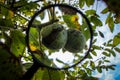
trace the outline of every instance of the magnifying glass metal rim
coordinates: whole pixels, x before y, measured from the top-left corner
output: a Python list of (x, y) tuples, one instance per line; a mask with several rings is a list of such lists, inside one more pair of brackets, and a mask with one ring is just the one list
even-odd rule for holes
[[(90, 23), (90, 22), (86, 16), (87, 15), (84, 15), (81, 11), (74, 7), (66, 4), (53, 4), (46, 6), (42, 8), (40, 9), (42, 10), (37, 11), (33, 16), (29, 22), (28, 24), (28, 28), (26, 30), (26, 43), (28, 50), (29, 51), (31, 56), (32, 56), (34, 62), (37, 62), (40, 66), (45, 67), (50, 69), (59, 70), (63, 70), (71, 68), (79, 64), (86, 59), (89, 54), (90, 51), (92, 46), (93, 36), (93, 32), (92, 27)], [(81, 60), (74, 64), (70, 66), (61, 68), (49, 66), (41, 62), (36, 58), (34, 54), (32, 54), (32, 52), (30, 48), (29, 41), (30, 43), (29, 38), (29, 34), (30, 28), (32, 25), (32, 23), (36, 17), (38, 15), (42, 12), (47, 9), (54, 7), (52, 8), (57, 7), (63, 7), (70, 8), (74, 10), (80, 14), (86, 21), (86, 22), (88, 25), (90, 33), (90, 38), (89, 47), (87, 51), (86, 50), (85, 55)]]

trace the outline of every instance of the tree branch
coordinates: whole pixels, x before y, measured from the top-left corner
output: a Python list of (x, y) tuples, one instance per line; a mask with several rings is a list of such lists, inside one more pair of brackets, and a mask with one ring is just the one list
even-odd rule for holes
[(56, 20), (52, 20), (50, 21), (39, 25), (33, 24), (31, 25), (35, 28), (40, 28), (40, 29), (44, 27), (52, 24), (60, 20), (57, 19)]

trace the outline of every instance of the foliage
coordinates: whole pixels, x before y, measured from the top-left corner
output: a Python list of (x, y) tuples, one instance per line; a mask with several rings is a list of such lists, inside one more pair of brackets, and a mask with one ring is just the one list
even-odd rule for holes
[[(26, 48), (25, 37), (25, 31), (28, 25), (28, 23), (31, 18), (36, 11), (47, 5), (55, 3), (63, 3), (68, 4), (67, 0), (39, 0), (34, 1), (30, 0), (0, 0), (0, 80), (19, 80), (24, 74), (27, 70), (32, 64), (28, 62), (33, 62), (31, 56), (26, 53), (28, 53)], [(86, 0), (72, 0), (74, 1), (71, 5), (76, 7), (80, 9), (88, 8), (84, 10), (84, 11), (87, 17), (90, 21), (94, 30), (94, 39), (92, 48), (90, 53), (87, 58), (89, 60), (85, 60), (80, 66), (75, 67), (70, 70), (59, 71), (55, 70), (56, 71), (43, 68), (39, 68), (39, 69), (34, 75), (32, 79), (33, 80), (89, 80), (87, 79), (95, 80), (99, 80), (96, 78), (92, 77), (92, 72), (96, 70), (100, 73), (102, 73), (103, 69), (109, 70), (110, 69), (114, 70), (115, 65), (110, 63), (109, 57), (113, 56), (114, 58), (116, 55), (116, 53), (120, 53), (120, 47), (119, 49), (120, 39), (120, 32), (117, 34), (112, 38), (101, 45), (97, 45), (97, 41), (100, 40), (96, 37), (100, 36), (101, 38), (105, 38), (105, 34), (101, 31), (97, 31), (98, 26), (99, 27), (107, 27), (102, 25), (107, 25), (111, 33), (115, 32), (114, 31), (115, 25), (120, 23), (120, 15), (117, 14), (110, 10), (109, 6), (105, 6), (107, 7), (101, 11), (103, 12), (100, 12), (104, 15), (108, 15), (107, 16), (104, 23), (100, 18), (102, 17), (98, 14), (97, 15), (97, 10), (89, 8), (90, 7), (97, 4), (96, 3), (96, 2), (101, 0), (90, 0), (92, 1)], [(86, 40), (87, 40), (91, 37), (88, 34), (88, 30), (86, 30), (86, 23), (80, 24), (76, 21), (77, 17), (74, 13), (73, 15), (67, 13), (63, 18), (64, 22), (62, 23), (66, 22), (68, 24), (65, 24), (71, 27), (69, 28), (75, 28), (79, 30), (78, 26), (84, 27), (84, 29), (80, 29), (80, 30), (84, 31), (84, 35), (86, 36)], [(94, 61), (93, 58), (94, 56), (98, 56), (98, 54), (102, 54), (103, 56)], [(41, 19), (44, 19), (45, 15), (44, 13), (40, 14)], [(36, 36), (34, 30), (32, 36)], [(36, 49), (33, 45), (32, 47), (35, 52)], [(23, 59), (27, 63), (23, 64)], [(34, 22), (36, 23), (36, 24), (41, 22), (38, 21)], [(68, 0), (70, 4), (71, 3), (72, 3), (71, 0)], [(106, 63), (108, 64), (106, 66), (105, 62)], [(70, 22), (66, 21), (70, 20)], [(43, 49), (47, 49), (45, 48), (43, 47)], [(103, 0), (106, 1), (108, 0)]]

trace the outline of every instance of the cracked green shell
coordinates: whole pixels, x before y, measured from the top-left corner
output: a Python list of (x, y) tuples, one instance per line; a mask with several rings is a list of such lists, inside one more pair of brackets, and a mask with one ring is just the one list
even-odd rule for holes
[(68, 51), (73, 53), (77, 53), (83, 50), (83, 48), (85, 48), (86, 41), (85, 37), (81, 31), (73, 29), (69, 29), (67, 30), (68, 34), (68, 38), (65, 46), (64, 49)]
[(47, 25), (44, 29), (43, 27), (41, 34), (42, 34), (42, 43), (49, 49), (53, 50), (57, 50), (63, 48), (65, 46), (67, 39), (67, 32), (63, 27), (62, 25), (58, 24), (53, 24), (48, 26)]

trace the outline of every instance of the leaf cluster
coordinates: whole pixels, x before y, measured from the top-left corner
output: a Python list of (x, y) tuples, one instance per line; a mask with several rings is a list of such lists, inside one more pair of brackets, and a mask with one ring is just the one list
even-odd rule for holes
[[(31, 63), (29, 65), (29, 62), (33, 62), (32, 58), (31, 57), (28, 53), (26, 48), (25, 37), (25, 31), (27, 27), (28, 23), (30, 19), (38, 9), (40, 9), (45, 6), (50, 4), (55, 3), (55, 1), (39, 0), (34, 1), (28, 0), (0, 0), (0, 80), (9, 80), (7, 79), (14, 80), (19, 80), (30, 67)], [(107, 18), (105, 18), (105, 22), (102, 22), (101, 17), (97, 12), (96, 10), (92, 9), (85, 10), (85, 13), (92, 25), (92, 27), (94, 31), (94, 39), (92, 48), (90, 53), (85, 61), (81, 64), (69, 70), (62, 71), (52, 70), (40, 68), (39, 69), (34, 75), (32, 79), (33, 80), (65, 80), (63, 79), (70, 80), (87, 80), (89, 79), (94, 80), (98, 80), (98, 78), (92, 77), (92, 72), (96, 70), (101, 73), (104, 69), (107, 70), (111, 69), (113, 70), (115, 69), (115, 65), (110, 63), (112, 62), (108, 59), (111, 57), (116, 57), (116, 55), (120, 53), (120, 47), (119, 49), (120, 39), (120, 32), (116, 34), (113, 38), (105, 42), (104, 41), (102, 45), (97, 45), (97, 42), (100, 40), (96, 37), (100, 36), (100, 38), (104, 39), (106, 35), (105, 34), (105, 33), (99, 30), (96, 29), (99, 27), (107, 27), (102, 25), (107, 25), (111, 33), (114, 33), (115, 24), (116, 24), (120, 23), (120, 15), (116, 14), (109, 10), (109, 7), (106, 6), (106, 7), (101, 13), (106, 15), (107, 13)], [(64, 20), (59, 23), (66, 25), (64, 26), (69, 26), (69, 28), (73, 28), (78, 29), (82, 31), (86, 37), (86, 40), (89, 40), (90, 36), (89, 31), (87, 28), (88, 26), (85, 21), (85, 20), (81, 18), (82, 20), (81, 24), (79, 24), (79, 20), (77, 15), (75, 14), (67, 14), (64, 16), (55, 16), (55, 18), (63, 19)], [(38, 29), (33, 27), (32, 29), (31, 27), (31, 34), (29, 34), (33, 37), (30, 37), (31, 43), (33, 45), (32, 48), (34, 48), (33, 52), (37, 50), (39, 45), (39, 41), (35, 41), (38, 37), (39, 33), (35, 33), (39, 30)], [(86, 0), (78, 0), (78, 4), (80, 9), (82, 9), (86, 6), (89, 7), (93, 6), (95, 4), (95, 0), (90, 0), (92, 1)], [(41, 20), (45, 19), (46, 14), (44, 12), (39, 15), (40, 19)], [(52, 9), (48, 11), (49, 15), (49, 19), (51, 19), (52, 15)], [(56, 3), (65, 3), (65, 0), (56, 0)], [(51, 51), (47, 49), (46, 49), (43, 45), (42, 50), (48, 50), (50, 52), (49, 55), (53, 53), (55, 51)], [(94, 57), (99, 55), (100, 53), (103, 57), (99, 57), (97, 60), (94, 60)], [(41, 23), (41, 21), (36, 20), (33, 22), (37, 25)], [(50, 62), (48, 59), (48, 63), (51, 64)], [(58, 60), (58, 62), (64, 63), (62, 62)], [(26, 62), (25, 64), (22, 62)], [(57, 13), (58, 12), (54, 13), (57, 14)], [(85, 47), (88, 48), (88, 46)]]

